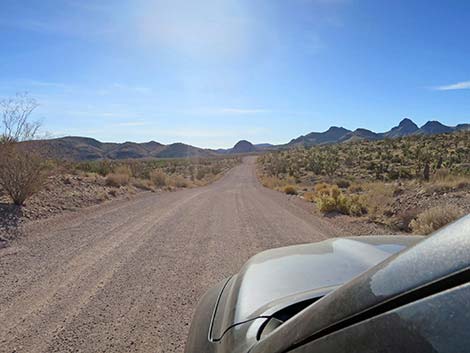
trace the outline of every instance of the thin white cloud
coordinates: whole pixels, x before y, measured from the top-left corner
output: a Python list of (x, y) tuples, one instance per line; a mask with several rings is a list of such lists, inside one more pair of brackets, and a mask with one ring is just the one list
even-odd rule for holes
[(470, 89), (470, 81), (461, 81), (463, 82), (458, 82), (453, 84), (438, 86), (432, 88), (435, 90), (444, 91), (451, 90), (455, 90)]
[(232, 137), (246, 136), (244, 137), (257, 136), (266, 134), (268, 130), (264, 128), (256, 128), (235, 130), (225, 129), (207, 129), (183, 128), (167, 129), (161, 128), (163, 129), (158, 129), (158, 135), (172, 137), (177, 139), (180, 138), (186, 139), (191, 138), (216, 138)]
[(260, 109), (232, 108), (222, 108), (220, 109), (216, 109), (215, 108), (214, 113), (228, 114), (238, 114), (242, 115), (249, 114), (258, 114), (267, 113), (271, 111), (267, 109)]
[(55, 82), (43, 81), (31, 80), (25, 82), (28, 83), (32, 86), (43, 87), (48, 87), (57, 88), (66, 89), (70, 88), (70, 86), (63, 83)]
[(130, 121), (128, 122), (122, 122), (115, 124), (114, 125), (114, 126), (123, 127), (132, 127), (145, 126), (149, 124), (147, 122), (139, 121)]
[(170, 113), (176, 113), (188, 115), (205, 116), (209, 117), (226, 116), (234, 116), (253, 115), (264, 114), (272, 112), (272, 110), (263, 108), (249, 108), (227, 107), (193, 107), (186, 109), (177, 111), (173, 111)]
[(124, 91), (129, 91), (133, 92), (138, 93), (148, 94), (152, 92), (151, 88), (142, 86), (134, 86), (121, 83), (115, 83), (112, 85), (112, 89), (113, 88)]

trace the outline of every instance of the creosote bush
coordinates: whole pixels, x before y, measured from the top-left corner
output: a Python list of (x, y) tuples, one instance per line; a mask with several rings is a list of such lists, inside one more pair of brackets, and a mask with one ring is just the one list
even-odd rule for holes
[(16, 205), (23, 205), (28, 198), (40, 190), (45, 180), (43, 173), (43, 164), (40, 158), (29, 152), (19, 150), (16, 144), (5, 143), (0, 145), (0, 185), (7, 193)]
[(38, 104), (34, 98), (30, 98), (27, 93), (19, 94), (12, 98), (0, 100), (0, 114), (2, 118), (0, 120), (0, 187), (7, 192), (15, 204), (19, 205), (23, 205), (27, 198), (39, 191), (44, 181), (44, 176), (43, 172), (44, 164), (42, 160), (33, 152), (19, 148), (19, 142), (26, 141), (34, 139), (40, 126), (40, 122), (31, 120), (31, 115), (38, 106)]
[(168, 185), (168, 175), (161, 170), (154, 170), (150, 175), (150, 179), (155, 186), (158, 187), (164, 187)]
[(114, 187), (119, 187), (128, 185), (130, 180), (130, 176), (127, 174), (123, 173), (117, 174), (119, 173), (111, 173), (106, 176), (106, 185)]

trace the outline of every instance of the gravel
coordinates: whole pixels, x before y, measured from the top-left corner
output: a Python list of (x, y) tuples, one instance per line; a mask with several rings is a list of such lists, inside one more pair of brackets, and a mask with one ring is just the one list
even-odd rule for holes
[(53, 217), (49, 219), (29, 222), (22, 227), (22, 234), (0, 251), (0, 352), (182, 352), (193, 312), (199, 298), (209, 287), (237, 271), (248, 258), (262, 250), (281, 246), (318, 241), (332, 236), (345, 235), (344, 229), (335, 226), (330, 220), (314, 215), (307, 203), (294, 200), (280, 193), (263, 188), (256, 179), (254, 171), (254, 158), (248, 158), (215, 183), (205, 187), (158, 194), (142, 193), (128, 200), (118, 200)]

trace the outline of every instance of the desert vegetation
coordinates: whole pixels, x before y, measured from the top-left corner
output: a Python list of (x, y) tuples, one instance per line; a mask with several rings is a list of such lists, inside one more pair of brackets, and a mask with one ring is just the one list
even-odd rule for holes
[(16, 227), (19, 220), (45, 218), (53, 214), (99, 203), (118, 196), (125, 197), (141, 191), (169, 191), (182, 188), (188, 188), (206, 185), (214, 181), (239, 162), (241, 158), (228, 156), (202, 158), (160, 159), (133, 159), (111, 160), (107, 159), (78, 162), (47, 158), (47, 151), (39, 151), (35, 143), (23, 143), (36, 139), (40, 124), (32, 119), (32, 114), (39, 104), (26, 94), (20, 94), (13, 98), (0, 101), (0, 228)]
[(118, 161), (106, 160), (79, 162), (64, 162), (60, 163), (60, 168), (70, 174), (74, 174), (104, 178), (106, 185), (114, 187), (121, 187), (130, 185), (139, 188), (151, 190), (162, 189), (171, 190), (177, 188), (184, 188), (189, 187), (202, 186), (212, 182), (241, 161), (239, 157), (222, 157), (216, 158), (213, 157), (209, 158), (169, 159), (131, 160), (120, 160)]
[(0, 101), (1, 118), (0, 147), (0, 190), (8, 195), (16, 205), (23, 205), (26, 200), (40, 189), (44, 180), (43, 175), (43, 164), (40, 158), (32, 151), (25, 151), (18, 146), (20, 142), (34, 139), (40, 126), (40, 122), (31, 120), (31, 114), (38, 106), (37, 102), (26, 94), (18, 94), (15, 98), (5, 99)]
[[(32, 182), (26, 185), (16, 182), (13, 189), (27, 194), (28, 198), (23, 204), (22, 214), (28, 218), (34, 219), (47, 217), (51, 214), (58, 213), (64, 210), (70, 210), (99, 203), (117, 197), (127, 197), (142, 191), (158, 192), (203, 186), (212, 182), (220, 177), (228, 170), (240, 162), (239, 157), (220, 157), (222, 158), (145, 160), (122, 160), (118, 161), (104, 160), (85, 162), (75, 162), (55, 160), (38, 160), (41, 170), (42, 183)], [(15, 203), (11, 192), (5, 192), (3, 185), (0, 189), (0, 205), (6, 205)], [(7, 168), (12, 174), (11, 180), (15, 180), (15, 170)], [(41, 187), (33, 190), (28, 189), (28, 185)], [(0, 216), (3, 211), (0, 206)]]
[(263, 185), (289, 194), (296, 194), (307, 201), (315, 203), (319, 212), (326, 214), (343, 214), (382, 224), (395, 230), (426, 234), (462, 215), (470, 212), (470, 132), (461, 132), (428, 136), (424, 135), (374, 141), (361, 141), (308, 148), (298, 148), (265, 154), (258, 159), (258, 174)]

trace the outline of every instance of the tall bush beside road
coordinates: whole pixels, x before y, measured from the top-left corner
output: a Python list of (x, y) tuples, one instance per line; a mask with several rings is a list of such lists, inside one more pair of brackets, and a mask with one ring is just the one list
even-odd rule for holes
[(18, 205), (23, 205), (26, 200), (41, 188), (43, 181), (43, 163), (41, 159), (32, 152), (19, 148), (18, 142), (34, 139), (40, 126), (40, 122), (31, 120), (31, 115), (38, 106), (37, 102), (26, 94), (18, 94), (16, 97), (7, 99), (0, 100), (1, 127), (0, 140), (0, 186), (11, 198), (14, 203)]

